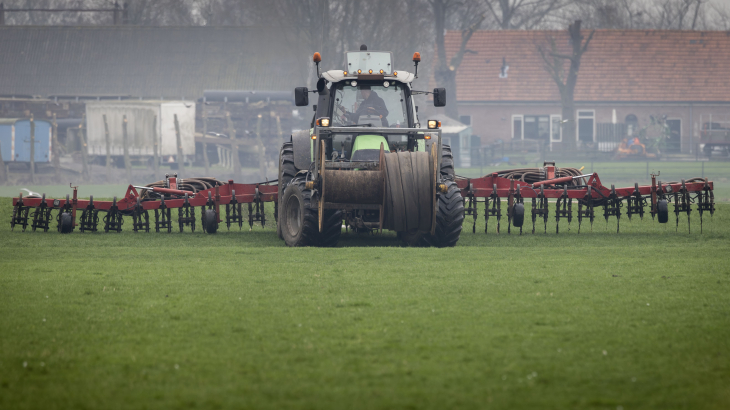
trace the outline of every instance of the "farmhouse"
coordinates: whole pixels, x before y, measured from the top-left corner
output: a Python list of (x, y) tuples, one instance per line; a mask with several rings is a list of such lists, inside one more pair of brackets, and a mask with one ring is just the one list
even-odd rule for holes
[[(456, 75), (458, 108), (461, 122), (471, 126), (484, 145), (500, 140), (537, 140), (551, 150), (558, 151), (569, 146), (563, 138), (563, 127), (576, 127), (577, 147), (587, 150), (613, 151), (621, 139), (636, 136), (639, 131), (665, 133), (664, 153), (696, 153), (702, 126), (726, 124), (730, 117), (730, 32), (631, 30), (596, 30), (581, 63), (575, 93), (576, 111), (574, 123), (562, 122), (559, 90), (545, 69), (538, 47), (549, 45), (552, 38), (560, 52), (569, 50), (569, 36), (567, 31), (477, 31), (466, 45), (466, 53)], [(451, 58), (460, 48), (461, 32), (447, 32), (446, 41), (447, 58)], [(590, 30), (584, 30), (583, 36), (588, 37)]]

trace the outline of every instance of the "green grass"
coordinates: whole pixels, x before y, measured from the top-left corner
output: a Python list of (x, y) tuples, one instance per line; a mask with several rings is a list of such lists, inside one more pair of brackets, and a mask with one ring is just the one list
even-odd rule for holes
[[(725, 409), (730, 406), (730, 273), (726, 255), (730, 250), (730, 205), (719, 205), (714, 218), (707, 218), (701, 235), (696, 210), (690, 235), (683, 216), (677, 233), (674, 225), (622, 219), (620, 235), (615, 233), (616, 221), (598, 221), (591, 228), (562, 225), (558, 236), (551, 220), (547, 233), (515, 235), (484, 233), (482, 218), (474, 235), (468, 222), (458, 246), (452, 249), (402, 249), (394, 236), (343, 236), (340, 249), (288, 249), (270, 228), (256, 227), (250, 232), (147, 234), (128, 232), (104, 234), (11, 232), (5, 221), (0, 234), (0, 409), (288, 408), (381, 409), (407, 408), (588, 409)], [(10, 199), (0, 199), (0, 221), (10, 220)]]

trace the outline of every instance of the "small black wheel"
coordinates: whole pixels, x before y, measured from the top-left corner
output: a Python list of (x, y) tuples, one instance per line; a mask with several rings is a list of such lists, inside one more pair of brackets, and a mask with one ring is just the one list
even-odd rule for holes
[(214, 209), (205, 209), (203, 217), (203, 223), (204, 231), (210, 234), (216, 233), (218, 228), (218, 222), (216, 217), (216, 213)]
[(61, 223), (61, 230), (60, 230), (62, 234), (71, 233), (73, 230), (73, 223), (72, 214), (65, 212), (61, 214), (60, 225)]
[(524, 204), (522, 203), (516, 203), (513, 207), (513, 219), (512, 217), (513, 222), (513, 226), (519, 228), (523, 226), (524, 220)]
[(657, 203), (657, 208), (658, 222), (661, 223), (667, 223), (669, 218), (668, 209), (668, 201), (666, 200), (659, 200)]

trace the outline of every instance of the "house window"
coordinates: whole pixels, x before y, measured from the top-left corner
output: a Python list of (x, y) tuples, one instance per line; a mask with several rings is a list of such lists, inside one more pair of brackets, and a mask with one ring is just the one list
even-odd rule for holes
[(471, 126), (471, 115), (462, 115), (459, 117), (459, 121), (463, 124), (469, 126)]
[(627, 129), (627, 133), (629, 137), (633, 136), (634, 132), (638, 131), (638, 120), (635, 114), (630, 114), (625, 117), (625, 122)]
[(562, 120), (560, 115), (550, 115), (551, 123), (551, 129), (550, 133), (552, 142), (558, 142), (562, 141), (562, 125), (561, 120)]
[(577, 112), (577, 139), (582, 142), (588, 144), (595, 142), (595, 110), (582, 110)]
[(513, 122), (512, 131), (512, 135), (513, 139), (523, 139), (523, 116), (521, 115), (513, 115), (512, 118)]
[(550, 133), (550, 129), (549, 116), (544, 116), (524, 115), (523, 139), (527, 139), (544, 141), (548, 141)]

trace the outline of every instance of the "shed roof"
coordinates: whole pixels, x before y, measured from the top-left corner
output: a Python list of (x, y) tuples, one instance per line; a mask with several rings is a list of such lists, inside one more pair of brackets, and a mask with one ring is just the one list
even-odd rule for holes
[[(597, 30), (582, 59), (574, 97), (576, 101), (640, 102), (730, 102), (730, 32), (637, 30)], [(558, 101), (560, 97), (556, 84), (546, 72), (537, 45), (547, 45), (549, 36), (554, 38), (561, 53), (569, 52), (569, 37), (567, 31), (477, 31), (466, 45), (468, 50), (457, 72), (457, 100), (462, 102), (473, 101)], [(447, 59), (451, 57), (460, 46), (461, 33), (452, 31), (446, 34)], [(509, 68), (507, 78), (498, 78), (504, 57)], [(583, 30), (584, 36), (588, 36), (590, 30)]]
[(296, 43), (275, 28), (257, 27), (156, 27), (120, 26), (0, 26), (0, 95), (129, 96), (149, 98), (200, 98), (205, 89), (230, 89), (291, 90), (296, 85), (305, 84), (307, 60), (297, 58)]

